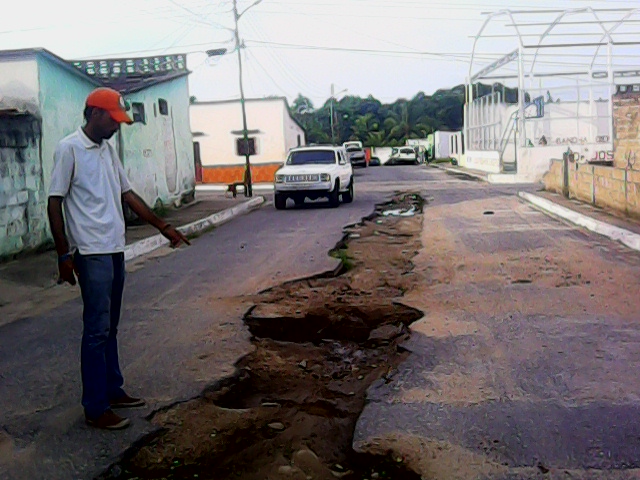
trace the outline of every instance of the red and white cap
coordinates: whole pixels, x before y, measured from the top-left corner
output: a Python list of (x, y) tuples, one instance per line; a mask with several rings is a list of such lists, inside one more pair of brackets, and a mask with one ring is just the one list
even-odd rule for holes
[(133, 121), (126, 112), (126, 106), (122, 95), (117, 91), (113, 89), (105, 87), (101, 87), (96, 89), (90, 93), (86, 100), (86, 106), (99, 108), (108, 111), (112, 119), (119, 123), (133, 124)]

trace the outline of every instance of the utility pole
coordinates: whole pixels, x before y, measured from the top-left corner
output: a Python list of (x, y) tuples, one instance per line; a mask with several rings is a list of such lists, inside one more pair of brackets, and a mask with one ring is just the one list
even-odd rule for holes
[(262, 1), (263, 0), (258, 0), (248, 7), (241, 13), (238, 13), (237, 4), (237, 0), (233, 0), (233, 9), (235, 24), (234, 33), (238, 57), (239, 73), (239, 84), (241, 99), (241, 103), (243, 126), (243, 139), (246, 165), (245, 178), (245, 196), (252, 197), (252, 179), (250, 167), (250, 155), (248, 133), (244, 92), (243, 85), (243, 74), (241, 52), (242, 45), (240, 41), (238, 23), (241, 16), (248, 10)]
[[(334, 84), (331, 84), (330, 110), (330, 117), (331, 138), (332, 144), (335, 144), (334, 119), (334, 101), (336, 93), (335, 92), (335, 88)], [(344, 89), (337, 93), (343, 93), (348, 91), (348, 89)]]
[(334, 95), (334, 84), (331, 84), (331, 91), (330, 112), (330, 116), (331, 136), (332, 144), (335, 144), (334, 123), (334, 113), (333, 109)]

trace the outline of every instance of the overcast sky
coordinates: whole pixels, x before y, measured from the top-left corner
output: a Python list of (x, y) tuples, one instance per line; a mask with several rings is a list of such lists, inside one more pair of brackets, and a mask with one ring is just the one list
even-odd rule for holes
[[(280, 95), (293, 99), (301, 92), (319, 106), (328, 98), (333, 83), (336, 91), (364, 97), (370, 94), (387, 103), (399, 98), (410, 98), (420, 91), (430, 94), (439, 88), (447, 88), (463, 83), (468, 72), (473, 39), (486, 17), (482, 13), (505, 9), (523, 10), (590, 7), (597, 8), (628, 8), (640, 6), (639, 0), (340, 0), (263, 0), (240, 18), (240, 32), (247, 45), (243, 52), (245, 94), (247, 98)], [(190, 92), (202, 101), (239, 98), (237, 56), (232, 54), (209, 60), (203, 51), (212, 48), (234, 49), (232, 0), (111, 0), (107, 2), (84, 0), (20, 0), (4, 6), (0, 22), (0, 50), (43, 47), (66, 59), (115, 58), (189, 52)], [(511, 39), (496, 38), (487, 43), (485, 52), (507, 53), (517, 46)], [(492, 27), (494, 34), (514, 32), (504, 19)], [(254, 0), (238, 0), (240, 12), (250, 6)], [(630, 27), (640, 30), (640, 15)], [(546, 21), (553, 17), (541, 13), (537, 18)], [(485, 63), (491, 56), (483, 55)]]

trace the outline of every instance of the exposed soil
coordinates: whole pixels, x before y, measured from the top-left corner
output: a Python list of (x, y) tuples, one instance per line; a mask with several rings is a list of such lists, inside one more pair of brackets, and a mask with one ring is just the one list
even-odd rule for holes
[[(367, 388), (375, 381), (388, 381), (394, 370), (408, 355), (400, 345), (408, 336), (407, 326), (422, 316), (421, 312), (403, 305), (398, 300), (411, 285), (413, 265), (410, 261), (420, 248), (422, 198), (416, 195), (405, 194), (380, 207), (375, 214), (346, 230), (345, 238), (332, 253), (343, 262), (342, 273), (336, 277), (307, 279), (284, 284), (258, 295), (245, 320), (254, 337), (255, 351), (238, 362), (237, 375), (193, 400), (154, 414), (150, 420), (161, 428), (159, 433), (131, 449), (120, 464), (113, 466), (100, 478), (119, 479), (272, 479), (420, 479), (407, 468), (403, 458), (382, 451), (379, 456), (356, 454), (351, 445), (356, 422), (364, 406)], [(412, 208), (416, 215), (396, 216)], [(384, 215), (391, 210), (397, 215)]]

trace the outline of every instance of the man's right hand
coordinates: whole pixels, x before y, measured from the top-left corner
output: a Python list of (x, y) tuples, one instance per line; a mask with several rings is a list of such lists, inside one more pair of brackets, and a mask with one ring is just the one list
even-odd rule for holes
[(58, 263), (59, 275), (58, 283), (61, 284), (67, 282), (72, 285), (76, 285), (76, 278), (74, 274), (75, 269), (73, 259), (70, 258)]

